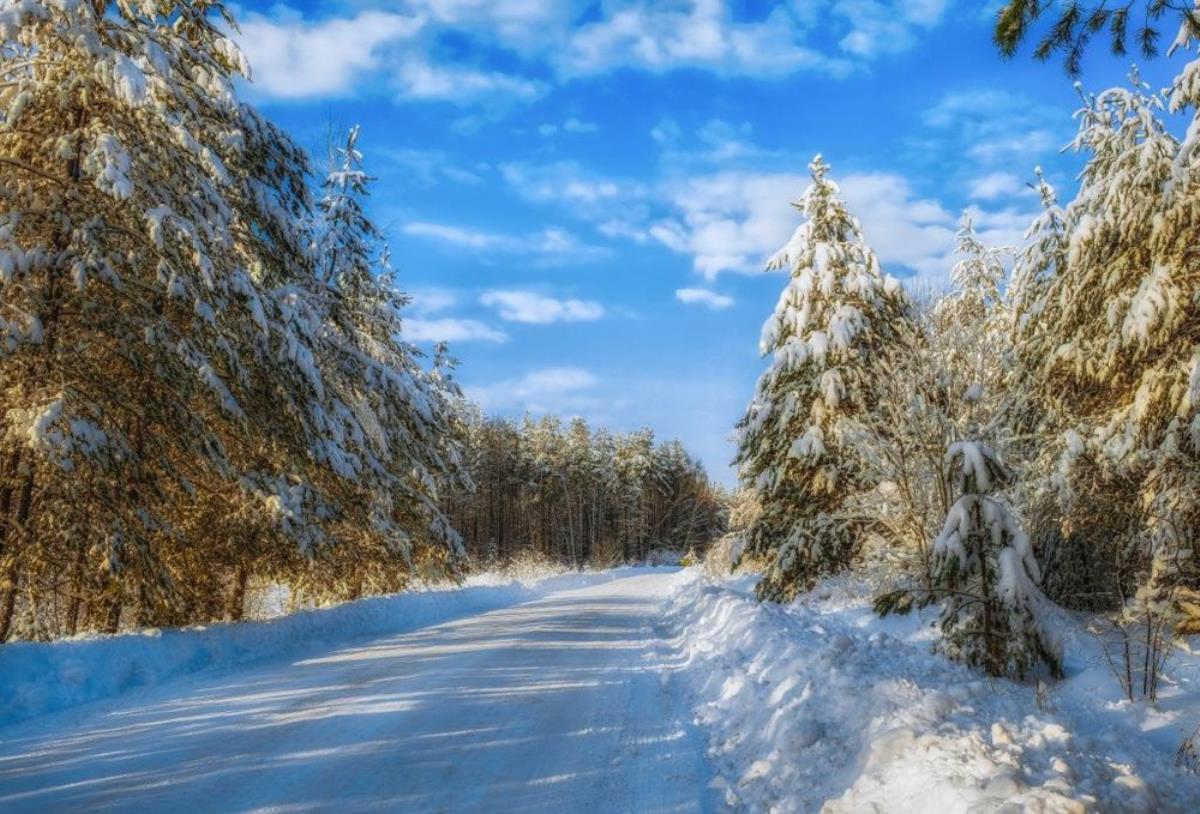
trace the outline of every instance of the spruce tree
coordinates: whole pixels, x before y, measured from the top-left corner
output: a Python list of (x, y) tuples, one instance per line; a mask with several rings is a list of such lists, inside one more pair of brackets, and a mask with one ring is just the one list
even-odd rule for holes
[(806, 219), (789, 242), (768, 264), (770, 269), (786, 268), (791, 275), (774, 312), (764, 326), (759, 350), (772, 361), (758, 383), (756, 395), (739, 425), (737, 462), (743, 482), (755, 490), (763, 511), (748, 531), (749, 554), (766, 560), (767, 570), (759, 589), (762, 597), (787, 600), (817, 576), (844, 568), (852, 559), (868, 521), (844, 511), (849, 495), (865, 486), (862, 465), (846, 438), (855, 415), (870, 407), (873, 382), (872, 360), (886, 352), (896, 332), (895, 323), (906, 318), (907, 303), (898, 282), (883, 273), (857, 222), (847, 211), (820, 155), (810, 165), (812, 183), (796, 206)]
[(948, 655), (996, 675), (1026, 676), (1043, 663), (1054, 677), (1062, 676), (1060, 644), (1050, 631), (1046, 617), (1049, 603), (1038, 588), (1041, 573), (1028, 536), (1024, 533), (1010, 505), (993, 493), (1012, 484), (1012, 474), (988, 445), (967, 440), (949, 445), (945, 467), (960, 496), (946, 516), (944, 526), (934, 542), (934, 588), (925, 601), (943, 601), (940, 626), (944, 638), (941, 645)]

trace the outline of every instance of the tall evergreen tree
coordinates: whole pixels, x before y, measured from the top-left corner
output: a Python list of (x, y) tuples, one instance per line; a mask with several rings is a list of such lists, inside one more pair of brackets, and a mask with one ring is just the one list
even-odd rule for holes
[(306, 157), (286, 136), (236, 99), (233, 83), (247, 65), (224, 31), (231, 21), (220, 2), (31, 2), (0, 3), (0, 159), (6, 178), (0, 195), (0, 640), (10, 633), (16, 611), (23, 608), (22, 635), (50, 634), (35, 600), (66, 582), (72, 604), (65, 625), (115, 629), (130, 609), (136, 622), (163, 623), (237, 616), (250, 575), (285, 579), (319, 560), (340, 563), (338, 574), (366, 589), (397, 586), (415, 552), (446, 565), (455, 556), (456, 538), (440, 508), (440, 488), (458, 477), (456, 386), (440, 361), (427, 371), (400, 337), (402, 303), (380, 256), (377, 235), (359, 203), (367, 188), (353, 137), (328, 181), (315, 228)]
[(773, 314), (764, 325), (759, 350), (772, 361), (758, 383), (756, 395), (739, 425), (737, 462), (743, 482), (755, 490), (763, 510), (748, 532), (749, 552), (767, 560), (767, 570), (759, 589), (764, 598), (787, 599), (818, 575), (844, 567), (853, 556), (867, 522), (844, 511), (849, 495), (864, 487), (862, 467), (846, 438), (850, 421), (870, 404), (873, 376), (872, 359), (885, 352), (896, 333), (895, 323), (906, 318), (907, 303), (898, 282), (883, 273), (857, 222), (847, 211), (820, 155), (810, 165), (812, 183), (796, 206), (806, 219), (786, 246), (769, 261), (768, 268), (787, 268), (791, 275)]

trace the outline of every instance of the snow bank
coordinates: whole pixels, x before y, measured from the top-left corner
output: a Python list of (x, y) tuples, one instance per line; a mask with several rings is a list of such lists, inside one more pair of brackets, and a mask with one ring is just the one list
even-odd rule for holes
[(1200, 662), (1178, 664), (1172, 694), (1154, 709), (1120, 703), (1120, 691), (1082, 639), (1069, 645), (1078, 657), (1067, 663), (1069, 679), (1052, 687), (1039, 706), (1033, 687), (985, 677), (932, 653), (931, 615), (880, 619), (871, 611), (869, 585), (847, 579), (832, 581), (787, 607), (758, 603), (752, 595), (753, 577), (715, 581), (697, 575), (680, 583), (668, 604), (667, 619), (677, 637), (679, 665), (696, 696), (698, 721), (708, 729), (717, 782), (731, 808), (753, 812), (968, 811), (1024, 810), (1055, 812), (1113, 811), (1200, 812), (1200, 779), (1176, 767), (1174, 750), (1200, 719)]
[(585, 587), (631, 573), (632, 568), (612, 571), (568, 574), (536, 580), (499, 583), (485, 574), (470, 578), (462, 588), (440, 588), (364, 599), (326, 608), (301, 611), (271, 620), (165, 630), (152, 629), (109, 636), (94, 636), (44, 643), (18, 642), (0, 646), (0, 726), (159, 683), (184, 674), (275, 658), (294, 657), (363, 638), (398, 633), (535, 599), (557, 591)]

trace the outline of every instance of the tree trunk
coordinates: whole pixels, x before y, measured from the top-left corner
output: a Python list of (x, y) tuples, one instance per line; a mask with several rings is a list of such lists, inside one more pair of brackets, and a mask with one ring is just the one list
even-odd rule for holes
[(83, 580), (83, 573), (85, 562), (85, 552), (81, 541), (78, 549), (70, 584), (71, 596), (67, 614), (66, 629), (69, 636), (75, 635), (78, 631), (78, 625), (82, 606)]
[[(5, 586), (4, 593), (0, 595), (0, 643), (6, 642), (10, 636), (15, 609), (19, 577), (15, 555), (3, 578)], [(8, 542), (5, 549), (12, 551), (16, 548), (14, 543), (19, 536), (25, 533), (31, 511), (34, 482), (34, 475), (31, 469), (22, 485), (17, 507), (11, 523), (5, 529)]]
[(227, 617), (232, 621), (238, 621), (243, 620), (245, 600), (249, 576), (249, 571), (245, 566), (239, 566), (235, 573), (234, 585), (227, 611)]
[(107, 604), (107, 610), (102, 632), (113, 634), (118, 633), (122, 611), (122, 605), (119, 598), (111, 598)]

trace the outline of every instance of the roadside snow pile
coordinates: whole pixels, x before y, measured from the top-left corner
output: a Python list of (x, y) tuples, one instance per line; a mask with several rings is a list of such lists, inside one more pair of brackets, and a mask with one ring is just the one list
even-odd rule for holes
[[(1051, 812), (1119, 811), (1128, 812), (1200, 812), (1200, 778), (1175, 767), (1175, 749), (1200, 721), (1200, 659), (1176, 665), (1175, 685), (1156, 708), (1128, 705), (1097, 655), (1067, 660), (1067, 680), (1052, 687), (1039, 706), (1033, 687), (985, 677), (931, 652), (933, 615), (880, 619), (871, 611), (870, 588), (862, 582), (834, 579), (787, 607), (758, 603), (752, 594), (754, 576), (715, 582), (697, 575), (680, 583), (668, 604), (667, 621), (676, 634), (680, 665), (698, 698), (697, 719), (710, 733), (710, 752), (726, 802), (732, 809), (757, 812), (978, 812), (1029, 810)], [(1088, 641), (1068, 642), (1068, 652), (1087, 652)]]
[(0, 726), (122, 693), (135, 688), (152, 686), (181, 675), (268, 659), (298, 656), (367, 637), (395, 634), (536, 599), (557, 591), (586, 587), (632, 572), (631, 568), (611, 571), (567, 574), (530, 582), (514, 581), (496, 585), (487, 575), (472, 576), (462, 588), (432, 589), (364, 599), (326, 608), (301, 611), (270, 620), (165, 630), (152, 629), (109, 636), (91, 636), (45, 643), (18, 642), (0, 646)]

